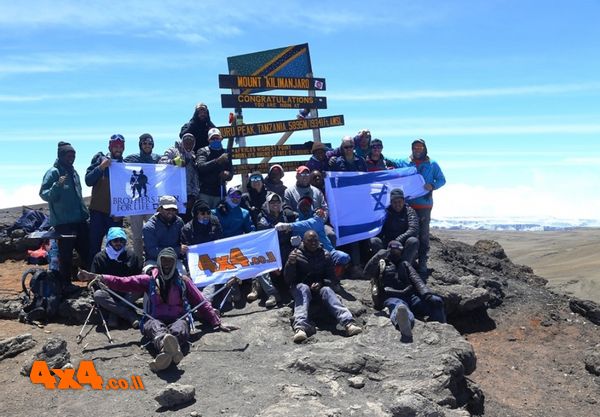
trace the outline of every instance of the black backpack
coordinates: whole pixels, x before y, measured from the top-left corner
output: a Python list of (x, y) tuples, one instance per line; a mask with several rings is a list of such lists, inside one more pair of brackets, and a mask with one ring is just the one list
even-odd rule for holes
[[(59, 306), (62, 299), (62, 286), (57, 272), (40, 268), (32, 268), (24, 272), (22, 279), (22, 286), (24, 293), (23, 308), (20, 314), (19, 319), (24, 322), (41, 321), (47, 322), (57, 315)], [(29, 290), (27, 287), (26, 282), (28, 275), (32, 275), (29, 284)]]

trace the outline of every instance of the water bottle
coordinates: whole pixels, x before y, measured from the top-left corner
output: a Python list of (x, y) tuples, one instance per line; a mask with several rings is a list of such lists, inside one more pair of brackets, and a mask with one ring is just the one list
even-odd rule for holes
[(58, 241), (55, 239), (50, 239), (50, 247), (48, 253), (49, 269), (53, 271), (59, 271), (59, 256)]

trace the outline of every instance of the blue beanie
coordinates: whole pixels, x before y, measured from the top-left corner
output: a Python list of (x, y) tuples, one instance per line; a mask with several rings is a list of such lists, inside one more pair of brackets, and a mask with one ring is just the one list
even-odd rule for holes
[(123, 228), (119, 227), (110, 227), (108, 231), (106, 240), (109, 242), (116, 239), (123, 239), (127, 242), (127, 236)]

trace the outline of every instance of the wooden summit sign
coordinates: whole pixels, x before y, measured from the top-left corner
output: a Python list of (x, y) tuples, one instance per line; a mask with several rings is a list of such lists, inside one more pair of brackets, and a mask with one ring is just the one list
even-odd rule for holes
[(252, 164), (234, 165), (233, 168), (235, 174), (249, 174), (255, 171), (258, 171), (262, 173), (266, 173), (269, 171), (270, 167), (276, 164), (281, 165), (284, 171), (295, 171), (298, 166), (302, 165), (307, 161), (282, 161), (284, 162), (270, 163), (260, 163)]
[(222, 107), (227, 108), (254, 108), (303, 109), (323, 109), (327, 108), (327, 101), (326, 97), (307, 96), (288, 96), (270, 95), (222, 94), (221, 99)]
[[(232, 148), (231, 155), (232, 159), (239, 159), (265, 157), (287, 156), (300, 155), (306, 155), (311, 154), (312, 143), (310, 142), (307, 144), (279, 145), (270, 145), (251, 147), (244, 147)], [(327, 148), (331, 148), (331, 144), (329, 143), (324, 144)]]
[(336, 115), (334, 116), (288, 120), (250, 124), (245, 124), (230, 126), (224, 126), (218, 127), (223, 137), (229, 137), (252, 136), (266, 134), (280, 133), (329, 127), (344, 126), (344, 119), (343, 115)]
[(256, 89), (265, 90), (276, 89), (299, 90), (318, 90), (322, 91), (326, 90), (326, 82), (324, 78), (281, 77), (246, 75), (229, 75), (219, 74), (219, 88), (244, 89)]

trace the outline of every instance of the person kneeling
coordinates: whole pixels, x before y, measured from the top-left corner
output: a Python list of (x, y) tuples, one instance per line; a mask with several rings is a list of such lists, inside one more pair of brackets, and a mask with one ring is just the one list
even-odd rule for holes
[(284, 269), (284, 279), (290, 286), (295, 305), (294, 310), (294, 321), (293, 325), (295, 332), (293, 339), (294, 343), (299, 343), (307, 339), (309, 330), (313, 327), (308, 322), (309, 305), (313, 296), (318, 297), (329, 311), (346, 330), (347, 336), (353, 336), (362, 332), (361, 328), (355, 324), (352, 314), (342, 303), (330, 286), (335, 280), (334, 264), (330, 254), (321, 246), (316, 232), (311, 230), (305, 233), (302, 242), (299, 247), (291, 252)]
[(431, 292), (409, 262), (403, 260), (402, 254), (403, 248), (399, 241), (391, 240), (388, 245), (388, 249), (378, 251), (369, 261), (365, 267), (364, 273), (371, 281), (371, 291), (374, 307), (379, 310), (387, 307), (393, 324), (401, 333), (401, 342), (412, 342), (412, 328), (414, 324), (415, 314), (420, 317), (428, 316), (430, 320), (445, 323), (446, 318), (443, 299)]
[[(144, 292), (147, 299), (145, 316), (140, 328), (143, 334), (152, 341), (158, 354), (150, 364), (151, 370), (156, 372), (168, 368), (171, 363), (178, 364), (183, 358), (181, 346), (187, 347), (190, 331), (191, 318), (189, 314), (193, 307), (199, 305), (205, 301), (202, 294), (188, 277), (181, 277), (176, 267), (177, 255), (171, 247), (159, 251), (157, 265), (145, 274), (126, 277), (93, 274), (82, 270), (78, 275), (80, 280), (85, 281), (98, 280), (113, 291)], [(199, 315), (217, 330), (229, 331), (233, 329), (222, 325), (219, 317), (208, 301), (196, 309)]]

